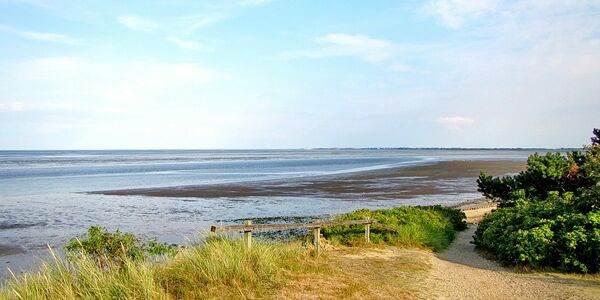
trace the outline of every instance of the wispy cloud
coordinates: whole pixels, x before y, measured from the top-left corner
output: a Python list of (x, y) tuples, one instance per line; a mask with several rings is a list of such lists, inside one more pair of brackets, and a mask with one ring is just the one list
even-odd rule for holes
[(350, 56), (357, 57), (365, 61), (374, 63), (384, 61), (390, 59), (398, 48), (391, 41), (373, 38), (365, 35), (358, 35), (338, 33), (332, 33), (314, 38), (314, 42), (322, 47), (316, 49), (288, 51), (282, 54), (284, 57), (293, 58), (322, 58), (340, 56)]
[(117, 17), (117, 22), (126, 27), (132, 30), (149, 33), (152, 32), (167, 33), (165, 34), (176, 33), (180, 35), (189, 35), (194, 33), (201, 29), (216, 23), (226, 18), (225, 15), (218, 13), (212, 13), (208, 14), (204, 14), (182, 15), (171, 17), (154, 18), (144, 17), (137, 15), (122, 15)]
[[(104, 63), (91, 61), (74, 57), (48, 57), (19, 63), (13, 66), (10, 75), (9, 84), (14, 88), (4, 96), (14, 99), (27, 96), (29, 100), (27, 105), (22, 102), (5, 102), (0, 107), (4, 110), (18, 111), (30, 108), (40, 109), (83, 110), (87, 107), (95, 111), (126, 111), (137, 108), (140, 103), (148, 103), (156, 100), (166, 93), (173, 93), (177, 90), (182, 91), (201, 88), (207, 84), (223, 76), (219, 73), (192, 63), (156, 63), (152, 62), (122, 63)], [(41, 87), (39, 92), (35, 91), (27, 92), (32, 87)], [(0, 72), (0, 77), (5, 76), (7, 72)]]
[(402, 73), (426, 73), (425, 71), (417, 69), (407, 62), (406, 58), (432, 49), (435, 45), (421, 44), (401, 44), (395, 43), (391, 40), (376, 38), (360, 34), (332, 33), (313, 38), (313, 42), (318, 46), (312, 49), (308, 49), (285, 51), (279, 55), (285, 59), (296, 59), (300, 58), (319, 59), (333, 57), (346, 57), (357, 58), (365, 62), (382, 66), (391, 71)]
[(273, 1), (274, 0), (241, 0), (237, 3), (241, 6), (257, 6), (264, 5)]
[(390, 58), (394, 49), (394, 44), (386, 40), (373, 38), (363, 35), (356, 35), (336, 33), (332, 33), (324, 36), (316, 37), (315, 42), (324, 46), (322, 53), (323, 56), (333, 56), (346, 55), (359, 57), (369, 62), (379, 62)]
[(75, 111), (73, 110), (82, 111), (89, 111), (89, 107), (86, 109), (78, 106), (62, 104), (57, 102), (48, 103), (35, 101), (0, 101), (0, 112), (17, 112), (40, 111)]
[(39, 32), (35, 31), (23, 30), (4, 25), (0, 25), (0, 32), (3, 32), (19, 36), (19, 37), (31, 40), (35, 40), (42, 41), (65, 44), (70, 45), (81, 45), (81, 40), (71, 37), (67, 35), (48, 32)]
[[(600, 76), (600, 21), (598, 17), (600, 2), (550, 0), (546, 1), (520, 0), (499, 3), (502, 7), (482, 15), (477, 23), (463, 22), (461, 29), (468, 36), (486, 36), (485, 40), (468, 38), (464, 44), (450, 44), (430, 58), (445, 73), (439, 75), (440, 81), (432, 84), (433, 89), (439, 91), (438, 106), (448, 110), (461, 109), (485, 121), (470, 129), (481, 137), (480, 142), (495, 146), (506, 140), (516, 145), (534, 143), (547, 146), (551, 132), (569, 139), (569, 132), (584, 131), (593, 125), (594, 114), (590, 109), (599, 105), (600, 87), (597, 83)], [(535, 136), (520, 132), (518, 128), (528, 128)], [(562, 122), (549, 122), (548, 119), (560, 119)], [(492, 135), (484, 133), (501, 128)]]
[(450, 129), (457, 130), (461, 128), (462, 126), (474, 123), (474, 121), (472, 118), (461, 116), (449, 116), (445, 117), (441, 117), (437, 119), (438, 123), (442, 124), (448, 128)]
[(192, 51), (213, 51), (213, 49), (208, 47), (203, 46), (202, 44), (196, 41), (192, 40), (184, 39), (172, 36), (173, 37), (168, 37), (167, 40), (175, 45), (180, 48), (185, 50)]
[(165, 36), (165, 40), (186, 51), (212, 51), (213, 49), (205, 46), (190, 37), (200, 30), (226, 18), (223, 14), (214, 14), (206, 14), (184, 15), (173, 17), (152, 19), (135, 15), (124, 15), (117, 17), (117, 21), (122, 25), (129, 29), (140, 32), (148, 33), (152, 33)]
[(180, 34), (190, 35), (202, 29), (226, 19), (226, 15), (221, 13), (212, 13), (208, 14), (203, 14), (185, 15), (176, 17), (167, 21), (171, 24), (171, 30), (176, 31)]
[(191, 13), (174, 15), (144, 16), (133, 14), (120, 15), (116, 19), (118, 23), (131, 30), (147, 33), (152, 33), (164, 36), (166, 40), (187, 51), (212, 50), (212, 48), (204, 46), (191, 38), (193, 36), (201, 30), (230, 18), (235, 11), (247, 7), (260, 6), (270, 2), (273, 0), (237, 0), (232, 2), (214, 3), (207, 6), (206, 12), (200, 13)]
[(159, 24), (149, 19), (140, 16), (134, 15), (122, 15), (117, 17), (117, 21), (124, 26), (130, 29), (135, 31), (146, 32), (154, 32), (159, 28)]
[(439, 18), (440, 22), (446, 26), (455, 29), (460, 28), (468, 20), (480, 17), (485, 14), (494, 10), (500, 2), (499, 0), (431, 0), (424, 8), (426, 14), (432, 15)]
[(0, 112), (17, 112), (24, 111), (27, 107), (26, 103), (16, 101), (12, 101), (8, 102), (0, 102)]

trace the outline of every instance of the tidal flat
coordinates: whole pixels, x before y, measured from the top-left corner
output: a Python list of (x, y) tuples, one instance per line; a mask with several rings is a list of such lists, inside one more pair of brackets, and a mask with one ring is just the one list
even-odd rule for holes
[(460, 203), (477, 201), (482, 197), (476, 190), (475, 179), (481, 170), (494, 175), (518, 172), (524, 168), (526, 158), (533, 150), (248, 150), (240, 151), (80, 151), (41, 152), (21, 151), (0, 154), (0, 238), (2, 244), (0, 277), (7, 276), (7, 266), (18, 273), (31, 267), (41, 258), (46, 258), (48, 245), (58, 250), (71, 238), (82, 234), (89, 226), (98, 225), (114, 230), (118, 229), (151, 238), (156, 236), (160, 242), (184, 244), (197, 240), (200, 233), (215, 223), (237, 223), (244, 219), (313, 217), (324, 218), (362, 208), (378, 209), (406, 205), (423, 205), (438, 204), (452, 206)]

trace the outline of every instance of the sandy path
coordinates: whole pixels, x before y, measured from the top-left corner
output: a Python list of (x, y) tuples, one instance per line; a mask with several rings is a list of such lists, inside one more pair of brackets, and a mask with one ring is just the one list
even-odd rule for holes
[(470, 225), (470, 228), (460, 234), (447, 251), (432, 257), (431, 264), (431, 271), (428, 278), (424, 281), (424, 286), (432, 287), (423, 294), (423, 298), (442, 299), (600, 299), (600, 281), (596, 280), (554, 273), (518, 273), (510, 269), (504, 268), (492, 261), (484, 259), (474, 251), (474, 247), (470, 242), (475, 231), (476, 225)]
[(379, 299), (418, 299), (423, 288), (418, 284), (424, 281), (428, 274), (430, 269), (429, 261), (432, 254), (427, 251), (416, 249), (407, 249), (385, 246), (375, 246), (370, 248), (356, 247), (342, 247), (327, 252), (324, 257), (317, 262), (320, 271), (315, 273), (297, 273), (291, 274), (292, 280), (285, 286), (272, 296), (272, 299), (358, 299), (362, 300)]
[[(276, 293), (274, 299), (473, 299), (600, 299), (600, 277), (561, 274), (557, 273), (520, 273), (510, 268), (504, 268), (495, 262), (483, 258), (476, 251), (471, 243), (477, 224), (471, 224), (468, 229), (460, 233), (448, 249), (442, 253), (436, 254), (426, 250), (401, 248), (386, 246), (360, 247), (344, 247), (328, 249), (325, 258), (316, 263), (324, 269), (316, 274), (297, 275), (283, 289)], [(489, 203), (473, 203), (461, 207), (465, 212), (470, 222), (477, 221), (496, 207)]]

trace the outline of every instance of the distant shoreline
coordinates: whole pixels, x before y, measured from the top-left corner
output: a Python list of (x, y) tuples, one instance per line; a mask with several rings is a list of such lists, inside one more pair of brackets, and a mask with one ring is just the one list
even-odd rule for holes
[(573, 151), (584, 150), (580, 147), (541, 148), (535, 147), (501, 147), (497, 148), (481, 147), (464, 148), (462, 147), (361, 147), (357, 148), (351, 147), (318, 147), (316, 148), (263, 148), (247, 149), (237, 148), (215, 149), (155, 149), (0, 149), (0, 153), (5, 152), (149, 152), (147, 153), (170, 151), (184, 152), (205, 151), (304, 151), (317, 151), (346, 150), (344, 151), (359, 150), (365, 151), (372, 150), (438, 150), (442, 151), (447, 150), (452, 151), (463, 150), (484, 151), (488, 150), (493, 151)]

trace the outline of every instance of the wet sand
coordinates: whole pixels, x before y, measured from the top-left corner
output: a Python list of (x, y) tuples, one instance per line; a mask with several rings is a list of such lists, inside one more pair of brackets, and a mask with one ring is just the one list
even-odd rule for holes
[(157, 197), (228, 198), (267, 196), (301, 196), (348, 199), (371, 199), (375, 200), (398, 199), (406, 199), (426, 195), (472, 193), (476, 192), (476, 179), (480, 171), (493, 175), (499, 175), (519, 172), (525, 168), (525, 161), (496, 160), (492, 161), (476, 160), (468, 161), (445, 161), (416, 166), (401, 167), (345, 174), (310, 177), (287, 180), (275, 180), (228, 184), (203, 185), (102, 191), (90, 192), (95, 194), (112, 195), (136, 195)]
[(18, 246), (16, 246), (0, 244), (0, 256), (5, 256), (12, 255), (21, 254), (25, 253), (25, 250)]

